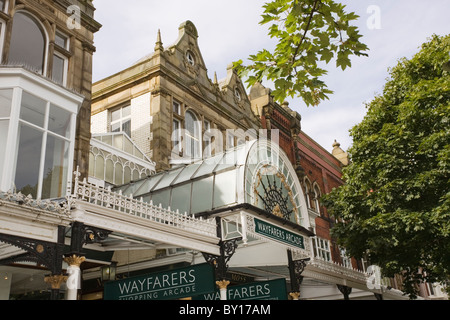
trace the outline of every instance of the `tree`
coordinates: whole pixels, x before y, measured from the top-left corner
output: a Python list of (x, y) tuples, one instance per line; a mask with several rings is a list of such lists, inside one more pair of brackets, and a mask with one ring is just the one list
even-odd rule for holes
[(343, 70), (351, 66), (350, 55), (362, 56), (366, 55), (367, 46), (359, 41), (361, 37), (357, 28), (349, 23), (358, 18), (354, 12), (346, 13), (344, 5), (331, 0), (274, 0), (263, 5), (264, 11), (260, 24), (271, 24), (268, 35), (278, 41), (274, 52), (265, 49), (249, 57), (252, 64), (245, 66), (242, 60), (234, 63), (234, 67), (243, 78), (247, 78), (247, 82), (249, 86), (266, 79), (274, 83), (275, 89), (272, 93), (275, 99), (280, 103), (284, 101), (286, 97), (301, 97), (307, 105), (317, 105), (332, 93), (320, 78), (328, 72), (319, 65), (327, 63), (336, 57), (336, 66)]
[(344, 185), (334, 190), (321, 200), (338, 221), (331, 233), (351, 255), (361, 259), (366, 253), (370, 262), (381, 267), (384, 275), (390, 277), (401, 273), (404, 277), (404, 291), (414, 298), (417, 294), (417, 285), (420, 281), (435, 282), (448, 281), (450, 274), (450, 109), (450, 72), (443, 69), (443, 65), (449, 60), (450, 44), (450, 35), (441, 37), (434, 35), (413, 58), (399, 60), (398, 65), (390, 70), (390, 76), (381, 95), (377, 96), (367, 105), (368, 111), (363, 121), (352, 129), (353, 144), (349, 151), (351, 164), (343, 170)]

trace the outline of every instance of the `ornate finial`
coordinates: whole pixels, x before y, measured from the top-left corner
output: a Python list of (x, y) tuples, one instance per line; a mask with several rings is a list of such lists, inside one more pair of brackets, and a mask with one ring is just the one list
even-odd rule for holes
[(155, 51), (163, 51), (164, 49), (163, 44), (161, 38), (161, 34), (160, 29), (158, 29), (156, 45), (155, 46)]
[(215, 71), (214, 73), (214, 84), (217, 85), (218, 85), (217, 73)]
[(334, 147), (332, 148), (340, 147), (340, 143), (338, 142), (336, 141), (338, 140), (334, 140), (334, 142), (332, 146)]

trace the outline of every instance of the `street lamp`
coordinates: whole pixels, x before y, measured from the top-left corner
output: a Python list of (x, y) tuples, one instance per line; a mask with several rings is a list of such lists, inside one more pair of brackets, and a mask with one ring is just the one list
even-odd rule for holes
[(117, 266), (117, 262), (111, 262), (111, 264), (110, 265), (106, 265), (101, 267), (101, 278), (102, 282), (112, 281), (116, 280), (116, 274)]

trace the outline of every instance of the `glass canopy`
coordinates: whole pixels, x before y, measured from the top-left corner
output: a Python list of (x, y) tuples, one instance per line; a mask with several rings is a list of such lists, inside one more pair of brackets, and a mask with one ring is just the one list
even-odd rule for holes
[(309, 223), (304, 196), (299, 181), (293, 168), (284, 152), (276, 145), (264, 140), (254, 140), (206, 159), (159, 173), (141, 180), (117, 187), (114, 191), (136, 198), (162, 206), (181, 213), (196, 214), (245, 203), (250, 204), (267, 212), (305, 227), (309, 227)]

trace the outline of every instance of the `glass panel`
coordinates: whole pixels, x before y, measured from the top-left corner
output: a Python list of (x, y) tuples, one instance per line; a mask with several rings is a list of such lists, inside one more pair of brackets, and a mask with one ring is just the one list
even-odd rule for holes
[(53, 57), (52, 76), (52, 80), (60, 84), (64, 84), (65, 66), (65, 59), (64, 59), (59, 56), (55, 54)]
[(131, 119), (124, 121), (122, 125), (122, 131), (128, 135), (130, 138), (131, 136)]
[(9, 64), (20, 64), (42, 74), (44, 65), (45, 39), (44, 33), (39, 24), (30, 16), (24, 13), (18, 12), (13, 16), (13, 24), (10, 44), (9, 59)]
[(107, 161), (106, 159), (106, 166), (104, 180), (110, 183), (114, 183), (114, 164), (112, 160), (108, 159)]
[(138, 170), (134, 170), (132, 176), (132, 180), (135, 181), (139, 180), (140, 179), (140, 175)]
[(124, 168), (124, 184), (128, 184), (131, 180), (131, 170), (128, 166)]
[(106, 135), (102, 137), (102, 142), (103, 142), (109, 145), (112, 145), (112, 136), (110, 135)]
[(65, 110), (54, 105), (50, 105), (50, 111), (49, 118), (48, 129), (53, 132), (67, 138), (70, 138), (70, 127), (71, 113)]
[(90, 151), (89, 160), (89, 176), (90, 176), (94, 177), (95, 175), (95, 155), (91, 152)]
[(199, 177), (206, 174), (210, 174), (213, 173), (217, 165), (221, 160), (224, 155), (225, 154), (219, 154), (215, 156), (204, 160), (201, 166), (195, 175), (195, 177)]
[(19, 144), (16, 167), (15, 182), (16, 189), (26, 195), (30, 194), (35, 198), (37, 197), (37, 193), (39, 173), (41, 149), (42, 145), (43, 133), (33, 128), (22, 124), (19, 128)]
[(112, 122), (117, 121), (121, 118), (121, 109), (120, 109), (113, 111), (111, 114), (111, 120)]
[(7, 140), (8, 134), (9, 120), (0, 120), (0, 182), (2, 177), (3, 171), (3, 166), (5, 158), (5, 153)]
[(236, 169), (231, 171), (226, 172), (216, 175), (214, 185), (214, 207), (217, 208), (225, 205), (232, 204), (236, 202)]
[(45, 119), (46, 107), (47, 102), (26, 92), (23, 92), (22, 99), (20, 117), (21, 119), (41, 127), (43, 127)]
[(213, 191), (213, 176), (204, 179), (193, 182), (193, 186), (192, 195), (191, 214), (203, 212), (212, 209)]
[(200, 164), (194, 164), (184, 167), (184, 169), (174, 182), (174, 183), (179, 183), (190, 180), (192, 176), (198, 168), (199, 168)]
[(122, 118), (123, 118), (127, 117), (131, 115), (131, 106), (127, 106), (127, 107), (122, 108)]
[(121, 164), (120, 163), (116, 163), (115, 166), (115, 177), (114, 184), (119, 185), (123, 184), (123, 168)]
[(61, 34), (58, 32), (56, 32), (55, 37), (55, 44), (62, 48), (67, 49), (67, 46), (68, 40), (66, 36)]
[(65, 193), (67, 185), (68, 163), (69, 151), (69, 143), (59, 138), (53, 136), (49, 134), (47, 137), (46, 152), (44, 167), (44, 173), (42, 191), (42, 199), (56, 198), (65, 196)]
[(172, 191), (172, 197), (171, 210), (175, 211), (178, 210), (180, 214), (189, 213), (190, 211), (190, 203), (191, 189), (191, 185), (190, 183), (174, 188)]
[(12, 100), (12, 96), (13, 90), (11, 89), (3, 89), (1, 90), (0, 91), (0, 118), (5, 117), (9, 117), (10, 115), (11, 106)]
[(170, 186), (183, 168), (179, 168), (179, 169), (168, 171), (170, 172), (165, 173), (164, 177), (161, 180), (156, 187), (155, 191), (156, 190), (161, 189)]
[(169, 205), (170, 197), (170, 190), (164, 190), (166, 191), (157, 192), (153, 193), (152, 196), (153, 205), (159, 206), (161, 204), (163, 208), (168, 208), (170, 204)]
[(140, 188), (137, 190), (136, 195), (136, 196), (140, 196), (146, 194), (148, 194), (159, 180), (161, 179), (162, 175), (163, 174), (158, 174), (151, 177), (152, 178), (147, 178)]
[(105, 175), (104, 171), (105, 167), (105, 161), (103, 157), (102, 156), (98, 156), (96, 157), (95, 166), (95, 177), (99, 179), (104, 180), (105, 179)]
[(133, 145), (131, 141), (129, 139), (125, 138), (124, 139), (124, 151), (130, 154), (131, 155), (133, 155)]
[(123, 136), (122, 134), (118, 134), (113, 136), (113, 147), (114, 147), (120, 150), (123, 150)]

